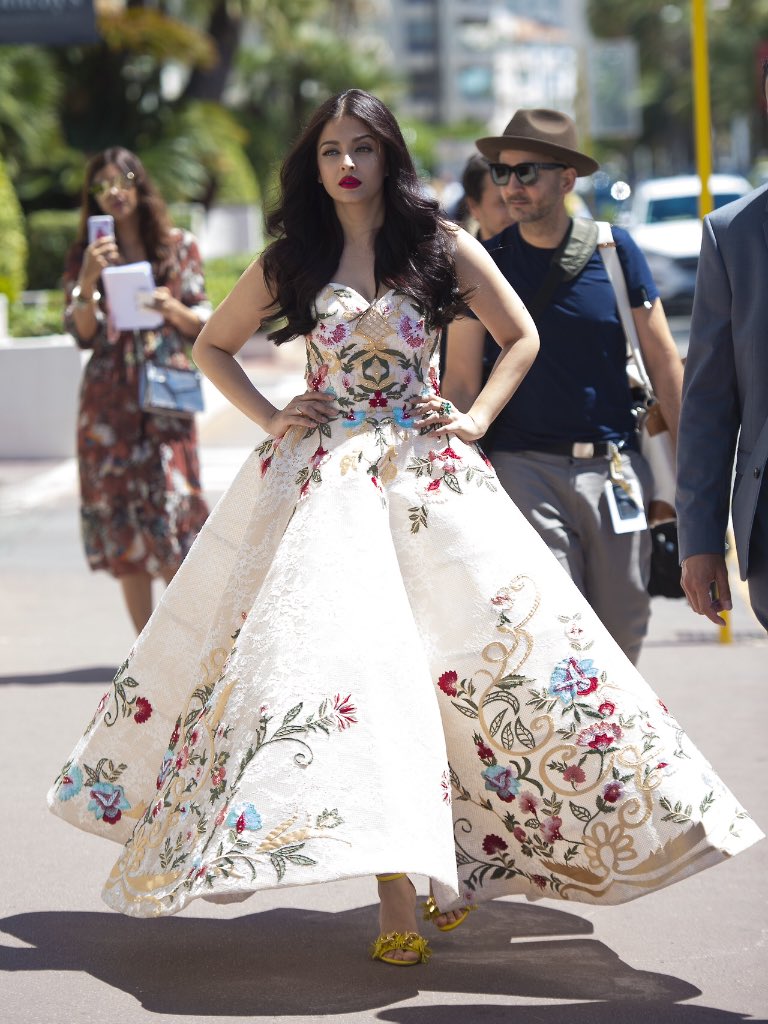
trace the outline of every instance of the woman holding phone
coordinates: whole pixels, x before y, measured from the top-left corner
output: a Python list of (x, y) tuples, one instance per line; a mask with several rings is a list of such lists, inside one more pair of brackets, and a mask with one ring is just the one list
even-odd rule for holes
[[(152, 613), (152, 579), (159, 577), (169, 583), (206, 518), (208, 512), (201, 493), (196, 432), (193, 417), (143, 412), (139, 399), (139, 371), (143, 360), (184, 369), (191, 366), (189, 349), (210, 313), (198, 245), (191, 233), (172, 228), (166, 206), (137, 156), (125, 148), (112, 147), (93, 157), (86, 170), (78, 236), (68, 254), (64, 278), (66, 298), (65, 323), (80, 348), (93, 350), (82, 380), (78, 421), (78, 454), (81, 490), (81, 527), (86, 556), (92, 569), (104, 569), (119, 579), (131, 620), (139, 634)], [(164, 317), (161, 326), (152, 330), (115, 330), (100, 275), (107, 267), (149, 260), (156, 284), (150, 305)]]

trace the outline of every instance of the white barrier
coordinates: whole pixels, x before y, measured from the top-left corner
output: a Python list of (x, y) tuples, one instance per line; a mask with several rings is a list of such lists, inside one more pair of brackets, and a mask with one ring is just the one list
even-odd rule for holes
[(69, 457), (76, 452), (76, 422), (79, 386), (83, 366), (91, 353), (79, 350), (69, 334), (35, 338), (0, 339), (0, 458), (27, 459)]

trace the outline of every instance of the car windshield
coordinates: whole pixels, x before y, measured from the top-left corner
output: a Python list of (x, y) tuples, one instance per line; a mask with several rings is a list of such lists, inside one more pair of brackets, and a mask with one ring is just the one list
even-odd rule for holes
[[(685, 219), (698, 218), (698, 195), (684, 195), (662, 198), (649, 201), (646, 223), (655, 223)], [(713, 196), (715, 208), (719, 208), (728, 203), (741, 197), (736, 193), (720, 193)]]

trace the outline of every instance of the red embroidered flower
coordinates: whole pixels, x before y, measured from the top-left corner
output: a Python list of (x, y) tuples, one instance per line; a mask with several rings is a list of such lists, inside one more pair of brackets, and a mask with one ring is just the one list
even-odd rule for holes
[(152, 808), (152, 817), (156, 817), (158, 813), (159, 813), (163, 806), (163, 800), (158, 800)]
[(338, 693), (334, 699), (334, 710), (337, 716), (337, 726), (339, 730), (343, 730), (347, 728), (352, 724), (356, 724), (357, 720), (354, 716), (357, 712), (356, 707), (351, 704), (351, 693), (342, 699)]
[(667, 762), (660, 762), (656, 767), (657, 771), (665, 768), (669, 766)]
[(615, 706), (612, 702), (608, 701), (603, 701), (599, 707), (598, 711), (601, 716), (605, 718), (609, 717), (615, 713)]
[(226, 776), (226, 769), (224, 765), (217, 765), (213, 770), (211, 774), (211, 780), (214, 786), (217, 787), (223, 782)]
[(245, 830), (246, 826), (246, 822), (245, 813), (243, 812), (238, 816), (236, 823), (236, 831), (239, 835)]
[(271, 464), (273, 456), (271, 455), (265, 459), (261, 459), (260, 465), (261, 475), (263, 478), (268, 470)]
[(563, 780), (567, 782), (578, 783), (584, 782), (586, 778), (586, 774), (582, 768), (578, 765), (569, 765), (563, 773)]
[(603, 796), (605, 801), (611, 803), (615, 803), (623, 796), (623, 787), (622, 783), (618, 781), (607, 783), (604, 789)]
[(169, 742), (169, 749), (172, 750), (174, 749), (180, 737), (180, 724), (177, 722)]
[(527, 840), (527, 835), (524, 829), (520, 826), (516, 826), (513, 831), (513, 835), (518, 842), (523, 843)]
[(309, 489), (310, 483), (311, 478), (308, 478), (305, 482), (300, 489), (300, 497), (304, 497), (308, 493)]
[(216, 827), (220, 826), (224, 821), (226, 817), (227, 809), (223, 807), (216, 816), (214, 823)]
[(137, 697), (135, 704), (135, 709), (133, 717), (137, 724), (142, 724), (150, 718), (153, 710), (150, 701), (145, 697)]
[(523, 812), (528, 813), (535, 813), (538, 807), (538, 800), (530, 791), (524, 791), (519, 798), (519, 804)]
[(438, 397), (441, 397), (437, 373), (434, 367), (430, 367), (428, 377), (433, 390)]
[(433, 492), (438, 490), (442, 481), (438, 478), (431, 481), (427, 488), (427, 491)]
[(457, 690), (456, 683), (458, 679), (457, 673), (453, 669), (443, 673), (438, 680), (438, 686), (448, 696), (453, 697), (457, 695)]
[(310, 376), (309, 381), (310, 388), (315, 391), (319, 391), (325, 382), (329, 369), (328, 365), (322, 364), (313, 375)]
[(375, 390), (373, 398), (369, 399), (369, 405), (373, 408), (386, 408), (388, 405), (388, 401), (381, 390)]
[(310, 458), (310, 463), (313, 468), (316, 469), (321, 465), (328, 453), (324, 448), (320, 445)]
[(494, 759), (495, 756), (493, 750), (484, 744), (482, 740), (478, 740), (476, 744), (478, 756), (484, 761)]
[(669, 714), (669, 712), (667, 707), (665, 703), (660, 699), (658, 699), (658, 702), (661, 707), (664, 711), (665, 713)]
[(608, 749), (622, 737), (622, 729), (615, 723), (605, 722), (601, 724), (594, 724), (580, 732), (577, 738), (577, 744), (601, 752)]
[(96, 710), (95, 715), (99, 715), (104, 709), (106, 705), (112, 691), (108, 689), (108, 691), (104, 693), (100, 700)]
[(482, 847), (485, 853), (490, 856), (508, 849), (508, 844), (500, 837), (494, 834), (488, 834), (484, 839), (482, 843)]
[(547, 881), (545, 877), (537, 874), (531, 876), (531, 880), (539, 889), (544, 890), (547, 885)]
[(558, 815), (544, 820), (541, 825), (542, 834), (546, 842), (552, 843), (563, 838), (560, 832), (560, 828), (562, 825), (562, 819)]

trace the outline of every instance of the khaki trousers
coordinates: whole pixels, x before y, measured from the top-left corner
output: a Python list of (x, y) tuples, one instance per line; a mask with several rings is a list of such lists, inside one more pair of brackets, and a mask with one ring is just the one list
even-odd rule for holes
[[(529, 451), (513, 453), (496, 451), (491, 458), (500, 481), (519, 509), (537, 531), (598, 615), (610, 633), (632, 662), (637, 662), (650, 617), (650, 599), (646, 589), (649, 577), (651, 544), (649, 530), (617, 535), (613, 530), (604, 490), (605, 483), (609, 478), (609, 460), (605, 457), (581, 459)], [(627, 479), (638, 479), (647, 509), (651, 481), (650, 470), (645, 460), (638, 452), (622, 452), (623, 473)]]

